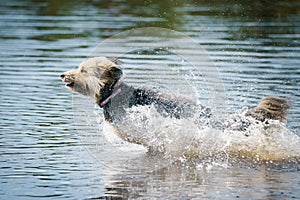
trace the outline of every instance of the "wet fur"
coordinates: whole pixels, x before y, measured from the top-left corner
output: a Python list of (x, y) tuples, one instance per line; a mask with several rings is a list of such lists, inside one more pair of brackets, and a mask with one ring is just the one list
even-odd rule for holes
[[(198, 117), (210, 117), (211, 113), (210, 110), (197, 103), (184, 98), (179, 98), (164, 94), (159, 91), (145, 88), (134, 88), (122, 82), (119, 82), (123, 74), (121, 68), (113, 61), (105, 57), (97, 57), (88, 59), (80, 64), (78, 69), (68, 71), (61, 75), (62, 80), (70, 90), (89, 96), (101, 107), (103, 107), (104, 119), (117, 129), (116, 134), (126, 141), (147, 146), (149, 145), (139, 140), (139, 137), (133, 138), (122, 130), (118, 125), (122, 123), (122, 119), (126, 113), (125, 109), (134, 106), (154, 105), (157, 110), (161, 115), (166, 117), (185, 118), (191, 117), (195, 113), (200, 113)], [(245, 114), (263, 122), (269, 119), (276, 120), (286, 123), (286, 112), (289, 106), (286, 100), (282, 98), (270, 97), (266, 97), (255, 107), (250, 110)], [(116, 89), (120, 89), (120, 93), (114, 97), (116, 103), (109, 102), (103, 106), (102, 102), (111, 95)]]
[(113, 89), (114, 84), (119, 80), (122, 75), (122, 70), (113, 62), (106, 58), (102, 57), (101, 58), (89, 59), (81, 63), (77, 69), (72, 70), (68, 71), (61, 75), (62, 81), (65, 82), (67, 87), (71, 90), (91, 97), (97, 102), (99, 102), (109, 96)]
[(284, 123), (288, 122), (287, 121), (287, 116), (286, 112), (290, 107), (286, 99), (282, 98), (272, 97), (266, 97), (255, 107), (247, 112), (246, 115), (250, 116), (258, 120), (263, 122), (268, 119), (278, 120)]

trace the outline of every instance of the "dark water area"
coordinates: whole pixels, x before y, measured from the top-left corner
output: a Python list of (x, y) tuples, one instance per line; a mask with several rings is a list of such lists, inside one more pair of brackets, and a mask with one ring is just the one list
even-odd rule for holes
[[(109, 159), (110, 155), (96, 154), (92, 152), (90, 147), (97, 143), (98, 152), (106, 150), (106, 146), (99, 141), (84, 140), (78, 132), (78, 128), (91, 134), (102, 135), (101, 128), (96, 125), (82, 128), (74, 122), (74, 95), (65, 88), (60, 79), (60, 74), (75, 67), (84, 60), (99, 43), (121, 32), (135, 28), (148, 27), (159, 27), (177, 31), (191, 38), (205, 50), (217, 68), (224, 87), (229, 112), (233, 113), (244, 107), (253, 107), (265, 96), (275, 96), (287, 98), (293, 104), (288, 113), (288, 128), (300, 137), (300, 1), (295, 1), (139, 1), (74, 1), (68, 0), (56, 1), (12, 0), (1, 2), (0, 7), (0, 169), (0, 199), (101, 199), (105, 198), (136, 199), (300, 199), (299, 188), (300, 184), (299, 163), (253, 163), (249, 164), (245, 161), (218, 162), (214, 161), (199, 161), (195, 163), (182, 163), (178, 165), (160, 164), (165, 161), (142, 154), (127, 154), (123, 152), (119, 157)], [(178, 60), (169, 59), (169, 55), (158, 51), (147, 53), (133, 51), (123, 56), (124, 65), (129, 81), (137, 85), (141, 82), (149, 81), (149, 72), (159, 69), (156, 64), (179, 66)], [(148, 51), (147, 45), (156, 39), (148, 36), (138, 38), (126, 38), (125, 43), (133, 40), (142, 41)], [(165, 76), (157, 76), (157, 79), (166, 80)], [(106, 49), (108, 54), (116, 50)]]

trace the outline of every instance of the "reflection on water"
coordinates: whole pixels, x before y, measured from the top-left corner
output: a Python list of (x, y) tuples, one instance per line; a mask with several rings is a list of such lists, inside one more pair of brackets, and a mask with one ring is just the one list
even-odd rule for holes
[[(159, 158), (150, 158), (145, 155), (123, 155), (118, 159), (111, 160), (89, 154), (87, 144), (83, 145), (73, 125), (72, 95), (60, 83), (59, 74), (78, 65), (100, 41), (130, 28), (156, 26), (174, 29), (183, 32), (192, 38), (206, 49), (218, 68), (224, 84), (230, 110), (234, 112), (243, 107), (255, 105), (262, 96), (273, 95), (287, 98), (294, 104), (289, 113), (289, 128), (295, 133), (299, 135), (300, 126), (299, 121), (300, 116), (299, 85), (300, 69), (299, 18), (300, 4), (296, 1), (226, 1), (188, 1), (146, 1), (142, 2), (102, 1), (55, 1), (13, 0), (0, 4), (0, 47), (1, 51), (0, 92), (0, 170), (1, 178), (0, 197), (4, 199), (41, 199), (45, 198), (60, 199), (78, 199), (112, 197), (135, 198), (154, 198), (175, 199), (179, 198), (228, 199), (236, 198), (249, 199), (299, 199), (299, 164), (255, 165), (241, 162), (205, 162), (187, 163), (183, 166), (179, 165), (161, 167)], [(145, 55), (132, 52), (124, 58), (125, 64), (132, 77), (144, 78), (148, 73), (134, 70), (142, 63), (151, 64), (151, 60), (164, 62), (167, 55)], [(98, 127), (90, 130), (99, 135)], [(151, 37), (144, 41), (152, 41)]]
[[(157, 198), (164, 197), (168, 199), (227, 199), (240, 198), (245, 199), (249, 198), (266, 199), (295, 198), (297, 194), (297, 185), (291, 187), (288, 180), (292, 180), (296, 181), (291, 173), (287, 173), (287, 170), (280, 168), (276, 169), (276, 167), (271, 170), (267, 166), (262, 166), (254, 168), (248, 165), (240, 164), (240, 167), (234, 167), (229, 164), (225, 164), (211, 163), (207, 164), (203, 163), (195, 166), (189, 166), (185, 165), (184, 167), (176, 166), (156, 169), (150, 162), (157, 163), (157, 160), (142, 160), (146, 158), (138, 158), (138, 160), (118, 163), (118, 166), (108, 165), (106, 172), (108, 176), (105, 185), (105, 197), (120, 197), (133, 199), (136, 198), (148, 197)], [(110, 170), (115, 167), (122, 169), (120, 171)], [(129, 167), (125, 170), (124, 166)], [(123, 169), (126, 173), (121, 172)]]

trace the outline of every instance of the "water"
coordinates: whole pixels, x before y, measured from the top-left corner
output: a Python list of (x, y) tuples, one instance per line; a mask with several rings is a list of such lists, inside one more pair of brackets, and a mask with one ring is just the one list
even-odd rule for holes
[[(179, 31), (191, 37), (206, 50), (218, 69), (224, 87), (228, 105), (228, 112), (233, 113), (244, 107), (255, 106), (262, 97), (271, 95), (288, 98), (294, 105), (288, 112), (288, 128), (299, 136), (300, 101), (299, 84), (300, 71), (299, 16), (300, 4), (296, 1), (272, 2), (229, 2), (217, 1), (213, 3), (204, 1), (187, 3), (179, 1), (165, 2), (157, 1), (136, 3), (117, 1), (113, 2), (57, 1), (13, 1), (1, 2), (0, 11), (0, 46), (1, 52), (0, 93), (1, 109), (0, 122), (1, 126), (0, 149), (1, 155), (0, 168), (1, 180), (0, 199), (80, 199), (109, 197), (179, 199), (234, 199), (300, 199), (299, 186), (299, 163), (254, 163), (241, 160), (231, 161), (222, 161), (211, 159), (170, 165), (166, 160), (139, 153), (121, 151), (118, 146), (113, 149), (118, 153), (109, 154), (111, 149), (105, 149), (107, 141), (102, 140), (102, 128), (92, 122), (86, 127), (86, 119), (100, 120), (91, 112), (92, 117), (82, 116), (81, 127), (78, 123), (78, 115), (74, 115), (74, 100), (80, 98), (67, 91), (60, 81), (60, 74), (75, 67), (88, 56), (97, 44), (107, 38), (130, 28), (159, 26)], [(136, 85), (143, 83), (153, 84), (162, 88), (168, 79), (172, 81), (175, 75), (166, 71), (161, 77), (157, 76), (157, 62), (163, 66), (181, 66), (181, 62), (166, 53), (157, 51), (149, 53), (133, 52), (126, 54), (123, 59), (128, 81)], [(155, 38), (145, 37), (142, 41), (146, 44), (152, 42)], [(210, 105), (209, 96), (205, 96), (200, 99), (206, 104)], [(169, 81), (166, 90), (174, 91)], [(87, 100), (87, 104), (95, 111), (91, 101)], [(158, 78), (151, 82), (149, 74)], [(95, 136), (84, 138), (82, 133)], [(192, 80), (200, 83), (204, 80)], [(129, 37), (128, 41), (137, 40)]]

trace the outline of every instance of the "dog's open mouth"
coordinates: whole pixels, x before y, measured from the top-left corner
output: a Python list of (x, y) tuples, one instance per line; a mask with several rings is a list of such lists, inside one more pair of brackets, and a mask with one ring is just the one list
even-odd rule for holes
[(70, 88), (74, 87), (75, 83), (73, 82), (68, 82), (65, 84), (67, 87), (72, 87)]
[(75, 84), (74, 78), (69, 76), (69, 75), (62, 74), (60, 77), (61, 77), (61, 81), (64, 82), (66, 87), (73, 88)]

